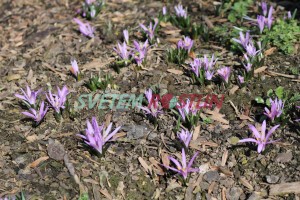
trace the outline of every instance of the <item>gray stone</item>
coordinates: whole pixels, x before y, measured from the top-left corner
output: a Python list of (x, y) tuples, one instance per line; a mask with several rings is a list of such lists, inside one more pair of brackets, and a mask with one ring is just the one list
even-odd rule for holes
[(228, 191), (226, 195), (227, 199), (234, 200), (239, 200), (241, 195), (243, 194), (243, 192), (241, 188), (237, 187), (234, 187), (230, 189), (229, 192)]
[(258, 194), (260, 193), (254, 192), (253, 192), (249, 198), (246, 200), (260, 200), (262, 197)]
[(132, 125), (130, 126), (124, 127), (123, 131), (124, 130), (127, 131), (127, 138), (130, 139), (138, 139), (142, 138), (148, 134), (149, 132), (149, 128), (145, 125)]
[(203, 177), (204, 179), (205, 180), (210, 183), (214, 181), (219, 181), (220, 177), (219, 173), (216, 171), (208, 171), (210, 172), (205, 173)]
[(270, 183), (277, 183), (280, 177), (279, 176), (271, 175), (267, 175), (266, 178), (267, 182)]
[(286, 163), (291, 161), (293, 157), (292, 152), (290, 151), (286, 151), (288, 152), (278, 154), (278, 155), (275, 160), (276, 160), (276, 162)]

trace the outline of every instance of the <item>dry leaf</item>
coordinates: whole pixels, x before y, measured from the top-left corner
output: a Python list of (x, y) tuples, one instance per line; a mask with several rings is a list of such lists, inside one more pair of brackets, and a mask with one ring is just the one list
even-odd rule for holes
[(222, 156), (222, 159), (221, 166), (225, 166), (226, 163), (228, 158), (228, 150), (225, 150)]
[(264, 52), (264, 55), (267, 56), (272, 55), (277, 48), (275, 47), (273, 47), (269, 49)]
[(230, 89), (229, 93), (230, 95), (235, 94), (236, 91), (238, 90), (239, 86), (235, 85), (234, 84), (233, 88)]
[(100, 191), (104, 196), (110, 200), (112, 200), (113, 199), (111, 195), (108, 193), (107, 189), (101, 189)]
[(269, 67), (266, 66), (262, 66), (262, 67), (255, 69), (254, 72), (256, 74), (260, 73), (264, 71)]
[(168, 69), (167, 71), (174, 74), (178, 75), (182, 75), (183, 73), (183, 71), (175, 69)]
[(210, 118), (214, 120), (225, 124), (229, 124), (229, 121), (223, 118), (224, 117), (226, 116), (224, 115), (223, 115), (215, 111), (207, 110), (204, 112), (211, 115)]
[(140, 163), (146, 171), (147, 173), (151, 173), (151, 171), (152, 171), (150, 166), (144, 161), (142, 157), (139, 157), (138, 159)]
[(240, 176), (239, 182), (240, 180), (241, 184), (248, 188), (250, 191), (253, 191), (254, 189), (252, 185), (245, 179), (247, 178), (241, 177)]
[(198, 136), (199, 137), (201, 125), (199, 125), (195, 127), (193, 132), (193, 136), (192, 140), (194, 141), (197, 140)]
[(29, 167), (33, 168), (37, 167), (40, 163), (50, 158), (47, 156), (43, 156), (45, 157), (41, 157), (33, 162), (29, 164)]
[(222, 200), (226, 200), (226, 188), (224, 187), (222, 187)]
[(161, 153), (162, 158), (162, 162), (165, 166), (169, 166), (170, 165), (170, 161), (168, 157), (168, 154), (164, 153)]

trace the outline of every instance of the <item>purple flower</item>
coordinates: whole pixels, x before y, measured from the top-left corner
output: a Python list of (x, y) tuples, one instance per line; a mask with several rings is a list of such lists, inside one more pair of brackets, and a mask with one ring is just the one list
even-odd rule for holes
[(228, 83), (231, 71), (231, 68), (229, 67), (224, 67), (222, 68), (217, 70), (218, 75), (227, 83)]
[(290, 11), (287, 12), (287, 17), (288, 19), (292, 19), (292, 15)]
[(39, 124), (46, 114), (48, 110), (48, 107), (44, 108), (45, 107), (44, 105), (44, 101), (42, 101), (40, 106), (39, 111), (36, 110), (32, 108), (29, 109), (30, 112), (23, 112), (21, 113), (27, 116), (27, 117), (31, 118), (38, 124)]
[(71, 60), (71, 66), (70, 70), (72, 74), (76, 77), (78, 76), (79, 72), (79, 70), (78, 65), (76, 60), (74, 59), (75, 60)]
[(175, 9), (175, 10), (177, 17), (182, 17), (186, 19), (187, 18), (187, 14), (186, 9), (185, 10), (181, 4), (178, 5), (174, 7)]
[(249, 58), (246, 53), (245, 55), (244, 53), (244, 57), (246, 61), (246, 65), (244, 62), (243, 65), (245, 68), (247, 72), (251, 71), (252, 67), (252, 63), (251, 63)]
[(190, 51), (193, 46), (193, 40), (187, 36), (184, 36), (184, 37), (183, 41), (182, 39), (178, 41), (177, 46), (177, 48), (179, 48), (187, 50), (189, 53)]
[(189, 99), (187, 99), (185, 103), (179, 103), (179, 101), (176, 105), (177, 109), (178, 109), (179, 113), (181, 116), (183, 121), (186, 121), (186, 117), (191, 114), (194, 116), (196, 115), (199, 110), (200, 109), (196, 107), (195, 103), (191, 103)]
[(129, 35), (128, 30), (123, 30), (124, 39), (127, 44), (129, 44)]
[(246, 35), (244, 35), (244, 34), (241, 30), (239, 33), (240, 36), (239, 39), (233, 38), (233, 42), (234, 41), (240, 44), (241, 44), (245, 49), (250, 40), (250, 35), (248, 30), (246, 33)]
[(265, 17), (261, 15), (258, 15), (257, 18), (257, 24), (260, 31), (260, 33), (262, 33), (264, 29), (265, 23)]
[(112, 124), (111, 122), (105, 131), (104, 127), (104, 123), (102, 126), (98, 126), (98, 124), (96, 118), (97, 117), (92, 117), (92, 123), (90, 123), (87, 119), (87, 128), (85, 131), (85, 135), (81, 135), (79, 134), (77, 135), (84, 139), (86, 144), (87, 144), (96, 150), (102, 155), (103, 147), (108, 141), (112, 141), (112, 137), (118, 132), (121, 127), (122, 126), (117, 127), (113, 132), (111, 132), (112, 128)]
[(128, 48), (125, 42), (124, 41), (122, 46), (119, 42), (117, 48), (118, 49), (114, 48), (114, 50), (122, 59), (123, 61), (124, 59), (126, 64), (129, 59), (130, 53), (128, 50)]
[(57, 112), (55, 113), (60, 113), (60, 109), (64, 109), (65, 107), (64, 105), (67, 99), (66, 98), (66, 97), (69, 93), (68, 89), (65, 85), (62, 89), (61, 91), (59, 87), (57, 87), (57, 94), (52, 94), (50, 90), (48, 94), (46, 94), (46, 97), (48, 101), (51, 105), (51, 107)]
[(247, 45), (246, 44), (246, 49), (247, 55), (251, 57), (255, 57), (257, 54), (258, 52), (259, 54), (260, 50), (256, 50), (256, 48), (252, 42), (250, 43)]
[(205, 77), (207, 80), (211, 80), (212, 79), (214, 75), (214, 71), (207, 70), (206, 72), (205, 70)]
[(263, 12), (263, 15), (266, 16), (268, 11), (267, 10), (267, 3), (265, 2), (261, 2), (261, 8)]
[(206, 55), (205, 54), (203, 60), (202, 58), (202, 63), (201, 63), (203, 66), (205, 70), (211, 70), (213, 69), (215, 64), (216, 64), (217, 60), (218, 59), (214, 60), (214, 53), (209, 61), (209, 59), (208, 59)]
[(271, 109), (270, 111), (269, 109), (265, 107), (265, 112), (263, 113), (273, 121), (275, 118), (276, 117), (280, 117), (280, 116), (282, 113), (284, 106), (284, 102), (283, 104), (282, 100), (278, 100), (276, 97), (275, 100), (270, 99)]
[(164, 16), (167, 14), (167, 9), (165, 5), (162, 9), (162, 12)]
[(270, 31), (271, 27), (273, 20), (272, 14), (273, 12), (273, 7), (271, 6), (269, 10), (268, 15), (267, 22), (266, 23)]
[(94, 36), (94, 31), (95, 29), (88, 23), (84, 23), (78, 19), (76, 18), (72, 19), (79, 25), (79, 29), (82, 34), (89, 37), (93, 38)]
[(144, 110), (146, 115), (151, 115), (156, 118), (159, 114), (163, 113), (162, 110), (161, 106), (159, 105), (159, 101), (157, 97), (155, 95), (154, 96), (152, 91), (149, 87), (148, 92), (146, 89), (145, 94), (148, 102), (148, 106), (139, 106), (140, 109)]
[(158, 21), (157, 19), (153, 20), (155, 21), (154, 27), (151, 21), (150, 24), (148, 28), (144, 25), (142, 24), (140, 24), (140, 26), (146, 33), (151, 41), (154, 39), (154, 35), (157, 24), (158, 26)]
[(188, 173), (194, 172), (198, 172), (199, 170), (199, 168), (192, 168), (192, 165), (199, 152), (196, 152), (189, 162), (188, 165), (186, 161), (186, 156), (184, 148), (182, 150), (182, 161), (180, 165), (179, 161), (174, 158), (169, 156), (168, 158), (176, 165), (176, 168), (171, 167), (164, 165), (162, 165), (166, 168), (176, 172), (183, 176), (184, 179), (186, 179), (188, 175)]
[(89, 5), (93, 3), (94, 2), (96, 1), (94, 0), (85, 0), (86, 4)]
[(202, 63), (200, 59), (199, 58), (195, 58), (191, 63), (190, 61), (191, 70), (195, 73), (196, 77), (199, 77), (199, 68), (201, 68), (201, 63)]
[(134, 40), (134, 53), (131, 55), (133, 56), (135, 60), (138, 65), (139, 66), (140, 66), (146, 57), (148, 49), (148, 40), (146, 40), (144, 44), (141, 45), (141, 44)]
[(182, 129), (180, 133), (177, 133), (177, 136), (185, 145), (187, 149), (192, 138), (192, 136), (193, 134), (187, 130), (183, 129)]
[(244, 82), (244, 77), (239, 75), (238, 76), (238, 80), (240, 84), (243, 84)]
[(41, 89), (40, 89), (37, 91), (36, 92), (31, 90), (27, 84), (26, 90), (27, 88), (26, 93), (21, 87), (21, 90), (23, 94), (24, 95), (16, 94), (15, 95), (15, 96), (23, 100), (27, 103), (31, 105), (35, 105), (36, 101), (36, 99), (38, 95), (41, 91)]
[(269, 130), (267, 134), (265, 133), (266, 131), (266, 121), (264, 120), (261, 127), (261, 135), (259, 132), (254, 126), (250, 124), (248, 125), (250, 130), (251, 130), (255, 138), (248, 138), (240, 140), (238, 141), (241, 142), (253, 142), (257, 144), (258, 146), (257, 150), (259, 154), (260, 153), (264, 150), (267, 144), (270, 144), (275, 142), (279, 140), (273, 141), (269, 141), (270, 137), (275, 130), (280, 126), (278, 125), (277, 125), (273, 127)]

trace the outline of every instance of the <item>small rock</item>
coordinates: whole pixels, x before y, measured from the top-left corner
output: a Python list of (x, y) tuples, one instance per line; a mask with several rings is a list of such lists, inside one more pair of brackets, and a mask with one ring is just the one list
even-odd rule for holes
[(271, 175), (267, 175), (266, 178), (267, 182), (270, 183), (277, 183), (279, 179), (279, 176)]
[(234, 180), (230, 178), (226, 178), (226, 179), (220, 181), (220, 184), (224, 186), (225, 188), (229, 188), (233, 186), (234, 184)]
[(262, 198), (259, 194), (258, 192), (253, 192), (249, 198), (246, 200), (260, 200)]
[(220, 177), (219, 173), (216, 171), (210, 171), (206, 173), (205, 173), (203, 178), (209, 183), (211, 183), (213, 181), (219, 181)]
[(149, 128), (145, 125), (133, 125), (129, 127), (125, 127), (129, 129), (128, 130), (127, 135), (128, 139), (138, 139), (144, 137), (149, 132)]
[(226, 195), (227, 199), (234, 200), (239, 200), (239, 199), (243, 192), (241, 188), (237, 187), (234, 187), (230, 189), (229, 192), (228, 191)]
[(57, 161), (63, 160), (64, 158), (65, 152), (64, 147), (60, 142), (52, 140), (53, 139), (49, 139), (49, 144), (47, 148), (48, 153), (49, 157)]
[(292, 153), (293, 152), (289, 151), (285, 153), (282, 153), (278, 154), (278, 155), (275, 160), (276, 160), (276, 162), (286, 163), (291, 161), (293, 157)]

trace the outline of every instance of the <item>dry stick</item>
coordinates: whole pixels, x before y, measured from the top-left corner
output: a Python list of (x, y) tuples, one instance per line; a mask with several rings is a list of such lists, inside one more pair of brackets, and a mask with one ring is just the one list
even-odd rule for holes
[(300, 192), (300, 182), (294, 182), (290, 183), (285, 183), (273, 185), (270, 186), (270, 196), (277, 195), (281, 195), (290, 193), (294, 193), (299, 194)]
[(293, 79), (299, 79), (300, 77), (298, 76), (293, 75), (289, 75), (285, 74), (272, 71), (266, 71), (266, 73), (272, 76), (277, 76), (275, 75), (280, 76)]

